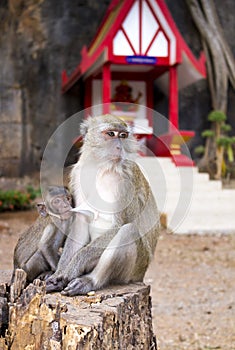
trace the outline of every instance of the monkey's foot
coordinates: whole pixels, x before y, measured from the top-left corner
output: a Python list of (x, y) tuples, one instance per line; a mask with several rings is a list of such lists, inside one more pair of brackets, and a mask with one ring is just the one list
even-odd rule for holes
[(93, 283), (91, 278), (87, 276), (85, 277), (73, 279), (61, 293), (62, 294), (67, 296), (71, 296), (87, 294), (89, 292), (94, 289)]
[(53, 277), (53, 276), (46, 280), (46, 292), (49, 293), (54, 292), (58, 292), (62, 291), (66, 283), (63, 277)]

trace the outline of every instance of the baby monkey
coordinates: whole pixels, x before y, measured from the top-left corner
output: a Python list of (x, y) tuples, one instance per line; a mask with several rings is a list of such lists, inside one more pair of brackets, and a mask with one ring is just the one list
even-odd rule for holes
[(39, 203), (37, 207), (39, 215), (35, 223), (24, 232), (19, 239), (14, 251), (14, 270), (12, 280), (14, 279), (14, 275), (15, 269), (20, 268), (24, 270), (27, 274), (27, 281), (31, 282), (36, 278), (46, 279), (51, 274), (56, 271), (57, 265), (60, 258), (60, 251), (63, 247), (68, 234), (69, 234), (75, 215), (80, 215), (82, 223), (85, 227), (88, 225), (89, 216), (89, 212), (84, 211), (81, 213), (73, 213), (72, 209), (72, 197), (67, 189), (61, 186), (49, 186), (46, 192), (45, 199), (45, 203)]

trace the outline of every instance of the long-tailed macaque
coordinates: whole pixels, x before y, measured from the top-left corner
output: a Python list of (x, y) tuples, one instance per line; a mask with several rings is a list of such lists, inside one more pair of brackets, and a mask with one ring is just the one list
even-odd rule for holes
[(137, 152), (137, 142), (127, 124), (118, 118), (111, 115), (106, 115), (87, 119), (82, 125), (81, 129), (84, 139), (80, 160), (72, 168), (70, 186), (77, 210), (82, 209), (88, 209), (94, 213), (94, 218), (89, 225), (89, 233), (76, 229), (80, 222), (76, 219), (71, 234), (74, 240), (67, 240), (56, 272), (46, 282), (48, 292), (61, 291), (63, 295), (71, 295), (84, 294), (92, 290), (96, 290), (112, 283), (125, 283), (142, 281), (147, 268), (154, 253), (159, 231), (159, 213), (149, 184), (138, 166), (133, 160)]
[[(60, 257), (60, 250), (63, 246), (74, 220), (74, 215), (79, 216), (80, 220), (80, 229), (84, 230), (88, 229), (86, 217), (82, 214), (74, 214), (72, 211), (72, 197), (67, 189), (61, 186), (49, 186), (45, 195), (45, 203), (37, 204), (39, 216), (34, 224), (21, 235), (15, 248), (14, 255), (14, 272), (16, 268), (22, 268), (27, 274), (27, 279), (29, 283), (38, 277), (45, 278), (55, 271)], [(14, 278), (14, 273), (12, 279)]]

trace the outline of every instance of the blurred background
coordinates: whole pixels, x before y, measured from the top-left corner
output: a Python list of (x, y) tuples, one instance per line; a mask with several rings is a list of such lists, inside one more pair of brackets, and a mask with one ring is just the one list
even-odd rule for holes
[[(163, 158), (156, 163), (154, 158), (142, 157), (142, 163), (149, 162), (146, 166), (150, 170), (154, 193), (159, 196), (159, 187), (169, 198), (169, 207), (165, 208), (166, 220), (156, 252), (156, 256), (146, 276), (145, 282), (151, 285), (152, 294), (154, 329), (162, 350), (207, 350), (212, 349), (235, 350), (235, 301), (234, 297), (235, 269), (235, 218), (234, 211), (235, 189), (225, 189), (227, 180), (235, 179), (235, 139), (235, 70), (234, 65), (235, 43), (235, 0), (157, 0), (166, 5), (177, 27), (188, 47), (198, 61), (202, 50), (206, 56), (207, 76), (178, 91), (179, 129), (192, 131), (196, 134), (188, 143), (194, 162), (209, 174), (201, 174), (193, 166), (195, 197), (187, 218), (184, 222), (179, 233), (191, 233), (187, 235), (173, 235), (165, 229), (175, 211), (179, 195), (192, 193), (192, 180), (188, 184), (170, 159)], [(36, 210), (18, 210), (31, 208), (40, 197), (39, 171), (44, 150), (50, 137), (60, 124), (74, 114), (84, 109), (85, 91), (84, 79), (79, 79), (66, 93), (62, 93), (62, 73), (65, 69), (68, 78), (76, 69), (82, 60), (81, 49), (92, 42), (111, 3), (114, 9), (123, 1), (97, 0), (0, 0), (0, 212), (0, 270), (5, 270), (6, 275), (0, 271), (0, 281), (10, 282), (14, 247), (20, 234), (38, 217)], [(158, 82), (154, 80), (153, 93), (153, 109), (168, 118), (169, 97), (159, 86)], [(164, 187), (159, 181), (159, 168), (164, 170)], [(224, 152), (217, 164), (215, 159), (222, 147)], [(219, 124), (220, 134), (216, 141), (214, 132)], [(183, 211), (175, 214), (181, 218), (187, 212), (183, 206)], [(222, 110), (222, 113), (210, 115), (210, 111)], [(143, 0), (149, 4), (155, 0)], [(222, 130), (221, 124), (229, 125)]]
[[(65, 94), (61, 94), (61, 72), (66, 69), (68, 76), (72, 73), (81, 60), (81, 50), (84, 45), (88, 46), (94, 37), (111, 1), (105, 0), (94, 1), (70, 0), (0, 0), (0, 152), (0, 176), (21, 176), (39, 170), (43, 152), (49, 138), (58, 125), (76, 112), (84, 108), (84, 88), (82, 79), (72, 90)], [(201, 136), (201, 132), (208, 127), (209, 123), (207, 119), (208, 114), (213, 108), (207, 79), (203, 79), (179, 91), (179, 129), (193, 130), (196, 134), (189, 144), (190, 150), (194, 159), (199, 157), (194, 151), (197, 146), (206, 142)], [(197, 29), (187, 2), (183, 0), (172, 1), (166, 0), (165, 2), (179, 30), (191, 51), (198, 59), (203, 48), (201, 33)], [(221, 0), (215, 0), (214, 4), (226, 41), (234, 55), (235, 51), (234, 22), (235, 4), (234, 0), (225, 0), (222, 5)], [(235, 93), (229, 82), (226, 98), (227, 102), (226, 113), (228, 122), (232, 127), (234, 134), (235, 126)], [(163, 93), (155, 82), (154, 87), (154, 109), (166, 116), (168, 105), (168, 96)]]

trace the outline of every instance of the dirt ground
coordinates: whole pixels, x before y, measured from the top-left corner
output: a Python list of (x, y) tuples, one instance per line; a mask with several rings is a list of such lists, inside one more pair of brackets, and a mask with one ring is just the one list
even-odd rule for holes
[[(155, 258), (146, 275), (145, 282), (151, 285), (152, 291), (152, 298), (154, 330), (158, 340), (159, 350), (209, 350), (214, 349), (235, 350), (235, 236), (225, 235), (221, 236), (215, 235), (202, 236), (198, 235), (173, 235), (163, 231), (156, 250)], [(34, 210), (25, 212), (5, 213), (0, 213), (0, 270), (12, 270), (12, 263), (13, 250), (20, 233), (33, 222), (37, 214)]]

